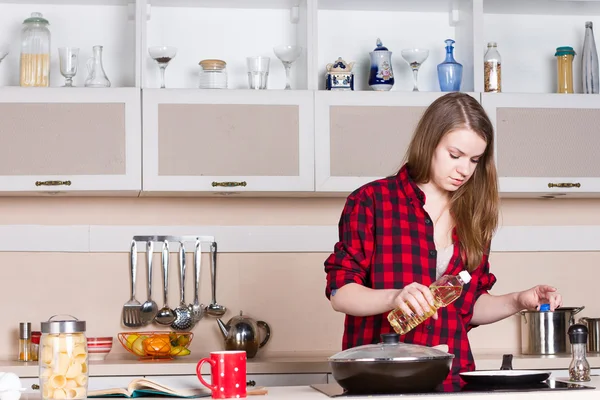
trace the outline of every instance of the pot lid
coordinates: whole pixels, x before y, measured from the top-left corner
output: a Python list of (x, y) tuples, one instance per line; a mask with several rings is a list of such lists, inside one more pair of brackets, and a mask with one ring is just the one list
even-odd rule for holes
[(330, 361), (344, 362), (349, 361), (414, 361), (454, 358), (454, 355), (434, 348), (425, 346), (405, 343), (399, 341), (399, 335), (394, 333), (380, 335), (382, 343), (359, 346), (345, 350), (336, 354), (329, 358)]

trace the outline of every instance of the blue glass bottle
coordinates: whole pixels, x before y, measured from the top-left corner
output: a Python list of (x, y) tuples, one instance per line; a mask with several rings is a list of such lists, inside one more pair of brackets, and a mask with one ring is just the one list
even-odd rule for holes
[(438, 78), (441, 91), (445, 92), (460, 91), (460, 89), (462, 78), (463, 66), (454, 59), (453, 51), (454, 49), (453, 45), (455, 41), (451, 39), (445, 40), (446, 46), (446, 57), (444, 61), (437, 66), (438, 72)]

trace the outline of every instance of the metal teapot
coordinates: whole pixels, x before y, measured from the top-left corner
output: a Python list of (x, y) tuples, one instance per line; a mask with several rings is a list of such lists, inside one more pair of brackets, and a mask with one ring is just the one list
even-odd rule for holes
[[(271, 330), (269, 325), (263, 321), (256, 321), (248, 316), (244, 316), (240, 310), (240, 314), (231, 318), (225, 325), (220, 318), (216, 320), (225, 340), (225, 346), (226, 350), (241, 350), (246, 351), (247, 358), (251, 358), (255, 356), (259, 348), (264, 347), (270, 338)], [(260, 343), (259, 334), (259, 326), (265, 330), (265, 338)]]

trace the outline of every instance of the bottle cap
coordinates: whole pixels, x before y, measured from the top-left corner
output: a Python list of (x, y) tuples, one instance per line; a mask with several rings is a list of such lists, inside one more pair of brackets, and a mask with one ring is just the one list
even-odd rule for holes
[(586, 344), (588, 336), (588, 331), (587, 327), (583, 324), (572, 324), (568, 330), (568, 334), (571, 344)]
[(463, 280), (464, 284), (468, 284), (470, 281), (471, 280), (471, 276), (468, 271), (464, 270), (459, 273), (459, 277)]
[(539, 310), (540, 311), (550, 311), (550, 304), (541, 304)]
[(29, 339), (31, 336), (31, 324), (30, 322), (24, 323), (23, 322), (19, 324), (19, 331), (20, 339)]

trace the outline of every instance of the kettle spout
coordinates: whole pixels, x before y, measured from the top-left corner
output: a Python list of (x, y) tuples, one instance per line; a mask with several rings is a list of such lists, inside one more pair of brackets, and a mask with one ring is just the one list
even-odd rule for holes
[(227, 338), (229, 331), (230, 328), (227, 326), (218, 318), (217, 321), (217, 323), (221, 331), (224, 338)]

